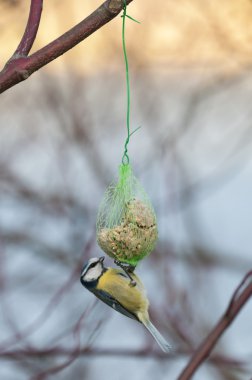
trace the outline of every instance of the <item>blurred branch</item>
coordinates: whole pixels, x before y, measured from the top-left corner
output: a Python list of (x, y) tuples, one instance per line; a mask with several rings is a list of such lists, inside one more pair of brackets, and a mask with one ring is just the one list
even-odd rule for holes
[(44, 212), (57, 215), (61, 214), (62, 217), (66, 212), (66, 208), (74, 208), (78, 209), (80, 213), (87, 215), (89, 210), (77, 200), (70, 194), (61, 194), (56, 192), (53, 194), (39, 194), (37, 190), (33, 188), (14, 172), (6, 165), (4, 166), (0, 161), (0, 170), (1, 174), (0, 183), (0, 191), (4, 194), (10, 195), (14, 198), (20, 199), (23, 203), (26, 201), (38, 208), (39, 207)]
[(43, 0), (31, 0), (30, 11), (25, 31), (23, 36), (16, 50), (11, 58), (11, 60), (23, 56), (27, 56), (29, 53), (32, 47), (36, 37), (40, 22), (43, 5)]
[[(71, 272), (65, 282), (63, 282), (48, 301), (46, 305), (41, 312), (37, 315), (35, 319), (18, 332), (18, 339), (19, 343), (20, 343), (35, 332), (41, 329), (42, 325), (48, 320), (55, 310), (55, 309), (62, 299), (69, 292), (76, 282), (76, 280), (79, 276), (80, 267), (83, 265), (83, 261), (90, 257), (94, 246), (95, 239), (95, 235), (91, 235), (85, 246), (83, 254), (76, 264)], [(0, 341), (0, 357), (5, 355), (5, 353), (9, 351), (10, 347), (17, 343), (17, 335), (15, 332), (13, 335), (7, 338)]]
[(191, 379), (192, 376), (203, 362), (207, 359), (215, 345), (220, 338), (224, 332), (236, 317), (241, 309), (252, 295), (252, 271), (249, 271), (235, 291), (233, 295), (226, 311), (219, 321), (215, 327), (205, 339), (196, 351), (178, 378), (178, 380), (186, 380)]
[(69, 278), (63, 284), (48, 301), (47, 305), (44, 308), (36, 318), (30, 324), (26, 326), (21, 330), (18, 331), (18, 333), (14, 332), (11, 336), (5, 339), (0, 342), (0, 356), (4, 356), (5, 352), (9, 350), (11, 346), (15, 345), (19, 340), (19, 342), (23, 341), (35, 332), (39, 330), (42, 326), (51, 316), (58, 304), (66, 294), (66, 292), (71, 290), (76, 281), (77, 272), (79, 272), (80, 262), (74, 269), (70, 274)]
[[(104, 3), (85, 19), (55, 40), (50, 43), (30, 56), (26, 56), (31, 48), (35, 38), (40, 19), (39, 10), (39, 3), (42, 4), (42, 1), (31, 1), (31, 6), (30, 13), (25, 33), (16, 51), (12, 57), (7, 63), (0, 75), (0, 94), (20, 82), (27, 79), (30, 75), (69, 50), (75, 46), (97, 30), (117, 16), (122, 10), (124, 2), (123, 0), (106, 0)], [(126, 0), (127, 4), (128, 4), (134, 0)]]
[[(159, 350), (153, 350), (147, 346), (142, 349), (115, 349), (105, 348), (101, 349), (88, 347), (72, 349), (67, 349), (63, 347), (58, 346), (53, 348), (37, 349), (33, 347), (32, 348), (7, 350), (1, 354), (0, 359), (9, 358), (9, 359), (20, 360), (20, 358), (28, 357), (30, 358), (35, 357), (39, 358), (54, 357), (65, 357), (72, 356), (76, 353), (78, 356), (91, 357), (120, 357), (127, 358), (125, 357), (141, 358), (145, 360), (148, 358), (152, 359), (165, 360), (164, 361), (178, 359), (173, 355), (168, 355)], [(236, 358), (227, 357), (220, 355), (213, 355), (211, 359), (211, 363), (230, 367), (239, 368), (246, 366), (246, 362), (235, 359)], [(185, 354), (185, 352), (181, 352), (181, 356)]]

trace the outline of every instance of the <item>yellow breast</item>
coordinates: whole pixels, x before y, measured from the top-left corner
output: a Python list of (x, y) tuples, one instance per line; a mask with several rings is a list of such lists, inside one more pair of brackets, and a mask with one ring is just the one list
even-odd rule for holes
[(98, 282), (97, 289), (105, 291), (118, 301), (121, 305), (135, 315), (148, 313), (148, 309), (149, 303), (147, 298), (145, 292), (143, 285), (138, 277), (134, 274), (131, 275), (136, 282), (136, 286), (131, 286), (129, 278), (125, 277), (125, 273), (119, 269), (109, 268), (100, 278)]

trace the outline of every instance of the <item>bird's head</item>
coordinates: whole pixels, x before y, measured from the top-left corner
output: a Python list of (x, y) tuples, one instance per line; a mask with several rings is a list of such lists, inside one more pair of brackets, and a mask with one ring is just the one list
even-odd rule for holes
[(104, 271), (104, 267), (103, 262), (105, 258), (103, 255), (102, 257), (98, 258), (92, 258), (88, 260), (88, 261), (84, 266), (81, 273), (80, 279), (81, 283), (85, 286), (92, 283), (97, 281)]

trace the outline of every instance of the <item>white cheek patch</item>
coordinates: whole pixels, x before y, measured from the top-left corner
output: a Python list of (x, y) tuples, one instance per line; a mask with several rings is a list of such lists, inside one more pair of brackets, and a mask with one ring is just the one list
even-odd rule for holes
[(94, 267), (95, 268), (90, 268), (84, 276), (83, 279), (86, 281), (92, 281), (98, 279), (98, 276), (99, 278), (102, 272), (102, 268), (99, 264)]

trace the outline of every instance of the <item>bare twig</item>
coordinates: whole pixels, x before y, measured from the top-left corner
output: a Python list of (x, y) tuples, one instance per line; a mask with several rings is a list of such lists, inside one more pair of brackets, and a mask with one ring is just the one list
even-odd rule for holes
[(31, 0), (30, 11), (25, 31), (23, 36), (18, 46), (11, 59), (16, 58), (23, 56), (27, 56), (29, 53), (33, 45), (34, 41), (36, 37), (40, 22), (43, 4), (43, 0)]
[(192, 376), (203, 362), (207, 359), (215, 345), (222, 335), (238, 314), (241, 309), (252, 295), (252, 271), (249, 271), (235, 291), (230, 302), (226, 311), (217, 324), (195, 352), (187, 365), (179, 376), (177, 380), (186, 380), (191, 379)]
[[(0, 94), (20, 82), (28, 78), (33, 73), (49, 63), (75, 46), (97, 30), (117, 16), (122, 10), (124, 2), (123, 0), (106, 0), (102, 5), (86, 18), (61, 36), (33, 54), (27, 57), (14, 56), (9, 60), (4, 69), (0, 74)], [(27, 54), (30, 46), (30, 49), (33, 43), (32, 38), (35, 38), (34, 32), (35, 30), (32, 31), (28, 20), (29, 32), (25, 33), (17, 50)], [(128, 4), (134, 0), (126, 0), (127, 4)], [(38, 17), (36, 22), (39, 22)]]
[[(32, 358), (45, 358), (50, 357), (61, 358), (76, 356), (76, 355), (86, 357), (132, 357), (146, 360), (147, 358), (167, 361), (173, 360), (179, 356), (187, 354), (186, 352), (176, 353), (176, 356), (172, 355), (168, 355), (159, 350), (152, 350), (147, 346), (140, 349), (127, 349), (117, 348), (113, 349), (107, 348), (101, 348), (81, 347), (74, 347), (70, 349), (60, 346), (50, 348), (40, 349), (32, 347), (27, 349), (17, 348), (1, 353), (0, 360), (6, 358), (16, 360), (27, 357)], [(234, 358), (218, 355), (213, 355), (210, 360), (213, 364), (236, 368), (241, 368), (246, 367), (247, 363), (244, 361), (238, 360)]]

